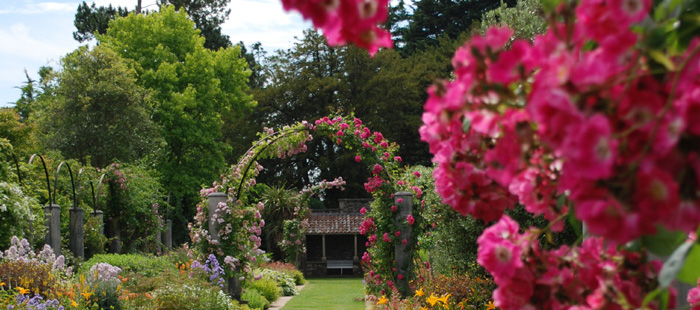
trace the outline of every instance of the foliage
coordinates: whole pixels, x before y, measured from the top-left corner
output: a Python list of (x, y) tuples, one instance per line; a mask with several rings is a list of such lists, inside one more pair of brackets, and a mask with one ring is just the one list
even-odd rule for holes
[(35, 126), (26, 122), (22, 122), (18, 108), (0, 108), (0, 137), (7, 140), (13, 147), (15, 154), (19, 157), (31, 153), (37, 149), (37, 142), (35, 136)]
[(27, 262), (16, 260), (18, 261), (0, 261), (0, 282), (4, 283), (10, 288), (21, 287), (28, 290), (33, 294), (40, 294), (45, 296), (51, 293), (56, 283), (56, 278), (52, 273), (52, 266), (35, 262)]
[(90, 162), (93, 166), (102, 168), (115, 161), (132, 162), (152, 152), (158, 137), (155, 125), (151, 121), (149, 113), (151, 106), (149, 93), (136, 83), (136, 72), (118, 54), (107, 48), (97, 46), (91, 49), (84, 45), (61, 59), (61, 70), (58, 74), (57, 96), (46, 108), (37, 122), (42, 133), (41, 139), (46, 147), (59, 150), (65, 157), (77, 159), (84, 163)]
[(121, 268), (123, 272), (134, 273), (149, 277), (154, 276), (166, 270), (174, 270), (174, 266), (165, 258), (150, 256), (135, 254), (99, 254), (84, 262), (80, 267), (79, 274), (90, 274), (89, 271), (93, 266), (99, 263), (107, 263), (112, 266)]
[(256, 309), (267, 309), (270, 307), (270, 303), (257, 289), (253, 288), (247, 288), (242, 294), (241, 299), (248, 301), (249, 308)]
[[(470, 1), (466, 0), (455, 1), (433, 0), (421, 0), (415, 2), (415, 8), (412, 15), (409, 19), (409, 23), (403, 38), (406, 43), (405, 49), (410, 53), (425, 49), (427, 46), (434, 45), (438, 42), (438, 38), (444, 35), (453, 39), (458, 37), (462, 32), (467, 31), (476, 23), (481, 19), (483, 14), (491, 10), (498, 8), (499, 2), (486, 0), (474, 0)], [(509, 6), (513, 6), (516, 0), (509, 0), (504, 2)]]
[(221, 48), (226, 48), (231, 46), (231, 42), (228, 35), (222, 34), (221, 26), (228, 18), (230, 11), (227, 7), (231, 0), (159, 0), (159, 6), (173, 5), (178, 10), (184, 9), (200, 31), (202, 35), (206, 40), (204, 46), (209, 49), (215, 51)]
[(11, 169), (13, 166), (11, 154), (13, 153), (13, 148), (4, 138), (0, 138), (0, 163), (2, 163), (2, 167), (0, 167), (0, 248), (7, 248), (10, 244), (11, 236), (18, 236), (26, 238), (38, 237), (41, 233), (37, 231), (36, 227), (43, 224), (43, 217), (37, 216), (44, 213), (37, 200), (27, 195), (19, 185), (15, 169)]
[(299, 198), (296, 192), (291, 189), (287, 189), (284, 185), (279, 186), (275, 185), (269, 186), (265, 184), (259, 184), (262, 188), (260, 196), (260, 200), (265, 206), (261, 213), (266, 225), (262, 229), (265, 245), (265, 251), (270, 254), (279, 253), (280, 247), (287, 258), (287, 253), (282, 245), (278, 245), (285, 235), (284, 233), (287, 225), (287, 221), (293, 218), (294, 213), (294, 209), (297, 205)]
[(281, 290), (282, 296), (293, 296), (298, 294), (299, 292), (296, 287), (295, 279), (292, 274), (287, 272), (279, 271), (268, 269), (256, 269), (254, 272), (256, 278), (269, 279), (275, 281), (277, 285)]
[(302, 272), (297, 269), (293, 264), (289, 263), (285, 263), (277, 261), (272, 261), (265, 263), (261, 264), (260, 267), (262, 269), (270, 270), (278, 272), (283, 273), (294, 278), (295, 285), (303, 285), (306, 281), (304, 277)]
[(106, 226), (105, 234), (110, 237), (119, 237), (115, 242), (122, 243), (117, 247), (113, 247), (113, 251), (123, 246), (125, 252), (134, 252), (138, 250), (142, 251), (155, 252), (155, 243), (161, 240), (155, 240), (156, 231), (160, 228), (162, 220), (158, 210), (162, 211), (161, 206), (166, 206), (163, 190), (154, 171), (140, 165), (122, 165), (115, 163), (108, 166), (104, 171), (105, 175), (103, 182), (107, 186), (108, 194), (103, 208)]
[(236, 309), (230, 297), (220, 290), (215, 290), (200, 286), (194, 285), (186, 285), (168, 285), (153, 292), (153, 296), (157, 309), (168, 310), (194, 310), (203, 309), (226, 310), (231, 310)]
[(122, 57), (129, 60), (138, 77), (137, 84), (151, 92), (154, 104), (151, 114), (154, 121), (159, 127), (165, 144), (155, 152), (160, 180), (174, 209), (172, 216), (173, 220), (174, 242), (184, 241), (185, 224), (195, 212), (194, 205), (198, 199), (195, 195), (201, 184), (209, 184), (224, 167), (224, 154), (229, 153), (229, 148), (221, 139), (222, 119), (224, 115), (237, 113), (256, 104), (248, 93), (247, 79), (250, 74), (237, 46), (211, 51), (204, 48), (204, 40), (184, 12), (176, 12), (173, 6), (161, 7), (160, 12), (143, 15), (134, 14), (113, 21), (105, 34), (98, 37), (99, 44), (115, 51)]
[(110, 4), (106, 7), (102, 6), (96, 7), (94, 1), (90, 7), (84, 0), (78, 7), (76, 14), (75, 13), (74, 25), (78, 31), (73, 32), (73, 38), (80, 43), (91, 40), (98, 34), (104, 34), (108, 27), (110, 21), (117, 17), (122, 17), (127, 16), (129, 12), (126, 8), (118, 7), (114, 7)]
[(533, 40), (536, 35), (543, 34), (547, 29), (547, 24), (542, 14), (541, 2), (538, 0), (518, 0), (514, 6), (509, 7), (505, 2), (501, 1), (501, 6), (484, 14), (480, 26), (480, 31), (483, 35), (488, 28), (496, 26), (507, 26), (514, 30), (513, 38)]
[(273, 302), (277, 300), (280, 296), (281, 290), (276, 281), (270, 278), (264, 277), (260, 279), (255, 279), (244, 285), (244, 288), (247, 287), (254, 289), (261, 293), (268, 301)]

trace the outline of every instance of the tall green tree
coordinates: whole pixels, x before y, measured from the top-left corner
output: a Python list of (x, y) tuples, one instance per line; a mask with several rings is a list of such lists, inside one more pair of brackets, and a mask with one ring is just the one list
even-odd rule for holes
[(214, 50), (231, 46), (231, 42), (229, 36), (222, 33), (221, 25), (228, 19), (230, 11), (227, 7), (231, 0), (159, 0), (160, 7), (170, 5), (175, 6), (177, 10), (184, 10), (190, 17), (206, 39), (205, 44), (206, 48)]
[[(500, 6), (500, 2), (491, 0), (419, 0), (414, 2), (415, 7), (407, 29), (403, 38), (406, 43), (404, 48), (407, 55), (424, 49), (428, 46), (436, 45), (440, 36), (446, 36), (452, 39), (457, 38), (461, 33), (469, 31), (473, 25), (477, 25), (483, 14)], [(515, 5), (516, 0), (505, 0), (504, 2), (509, 6)]]
[(94, 1), (90, 6), (84, 1), (79, 5), (75, 15), (74, 24), (77, 30), (73, 34), (74, 39), (79, 42), (84, 42), (94, 39), (96, 34), (103, 34), (105, 33), (110, 21), (117, 17), (122, 17), (128, 15), (130, 11), (126, 8), (118, 7), (113, 7), (111, 4), (106, 7), (102, 6), (97, 7)]
[(225, 165), (224, 157), (231, 149), (222, 138), (223, 119), (252, 107), (256, 104), (249, 93), (247, 83), (250, 72), (237, 46), (212, 51), (204, 47), (204, 39), (195, 28), (193, 23), (184, 12), (176, 12), (173, 6), (162, 7), (160, 12), (147, 15), (130, 15), (112, 22), (105, 35), (98, 35), (99, 44), (119, 52), (121, 57), (131, 60), (131, 65), (139, 77), (137, 84), (151, 91), (154, 99), (152, 114), (153, 120), (160, 128), (165, 144), (158, 156), (158, 167), (164, 187), (170, 198), (170, 203), (176, 210), (176, 230), (180, 241), (185, 241), (185, 224), (191, 219), (201, 186), (212, 182)]
[(136, 72), (112, 50), (99, 46), (93, 49), (83, 46), (61, 59), (61, 70), (58, 74), (57, 96), (50, 102), (37, 121), (41, 132), (41, 140), (47, 148), (59, 150), (65, 157), (78, 159), (85, 163), (89, 161), (94, 167), (104, 167), (114, 161), (130, 162), (151, 153), (158, 136), (154, 125), (150, 119), (150, 94), (136, 83)]

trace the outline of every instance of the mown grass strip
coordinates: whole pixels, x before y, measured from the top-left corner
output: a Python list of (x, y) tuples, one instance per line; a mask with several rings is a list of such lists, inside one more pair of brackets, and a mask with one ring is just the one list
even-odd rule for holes
[(287, 310), (328, 309), (326, 310), (365, 310), (364, 293), (361, 278), (317, 278), (315, 279), (307, 279), (306, 287), (296, 296), (289, 301), (282, 309)]

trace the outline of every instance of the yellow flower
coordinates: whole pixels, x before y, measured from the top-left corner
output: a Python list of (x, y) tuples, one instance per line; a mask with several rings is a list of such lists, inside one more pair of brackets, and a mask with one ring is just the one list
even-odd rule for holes
[(27, 289), (21, 287), (17, 287), (18, 290), (21, 296), (22, 295), (29, 293), (30, 291), (31, 290)]
[(0, 287), (4, 286), (7, 284), (5, 283), (0, 281)]
[(493, 302), (494, 301), (489, 301), (488, 305), (487, 306), (486, 310), (492, 310), (496, 309), (496, 307)]
[(87, 290), (83, 292), (82, 291), (81, 295), (84, 296), (84, 297), (86, 301), (89, 300), (89, 299), (92, 294), (93, 293), (87, 291)]
[(73, 300), (71, 300), (71, 305), (76, 308), (78, 307), (78, 304)]
[(424, 296), (424, 292), (423, 292), (422, 288), (418, 290), (417, 290), (414, 296), (415, 297)]
[(383, 295), (379, 300), (376, 305), (385, 304), (388, 302), (388, 298), (385, 298), (387, 297)]
[(448, 298), (452, 295), (448, 294), (443, 295), (442, 297), (438, 298), (438, 302), (439, 301), (446, 305), (448, 302)]
[(426, 300), (431, 306), (431, 307), (435, 305), (438, 302), (439, 298), (437, 297), (432, 293), (431, 294)]

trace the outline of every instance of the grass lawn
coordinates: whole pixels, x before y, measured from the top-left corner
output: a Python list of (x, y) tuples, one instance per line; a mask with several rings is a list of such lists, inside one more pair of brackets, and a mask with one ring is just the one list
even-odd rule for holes
[(306, 287), (296, 296), (289, 301), (282, 309), (287, 310), (318, 309), (339, 310), (365, 310), (364, 293), (362, 282), (362, 278), (316, 278), (314, 279), (307, 279)]

